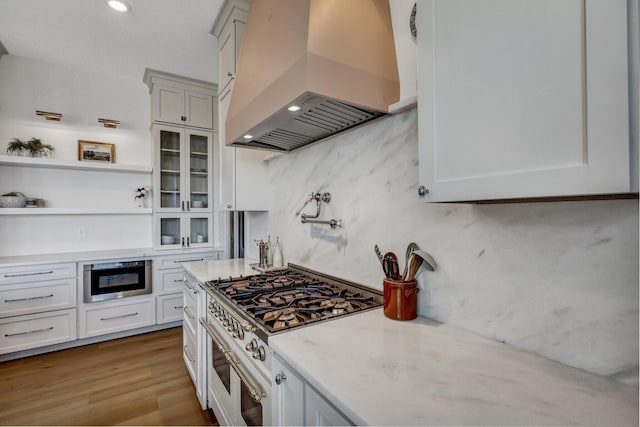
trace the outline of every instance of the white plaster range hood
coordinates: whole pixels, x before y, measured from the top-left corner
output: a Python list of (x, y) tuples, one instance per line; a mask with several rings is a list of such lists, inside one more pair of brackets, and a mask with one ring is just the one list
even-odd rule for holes
[(350, 128), (387, 113), (387, 106), (399, 100), (399, 82), (395, 48), (388, 0), (252, 0), (238, 62), (236, 77), (225, 125), (226, 144), (241, 147), (291, 151), (328, 136)]

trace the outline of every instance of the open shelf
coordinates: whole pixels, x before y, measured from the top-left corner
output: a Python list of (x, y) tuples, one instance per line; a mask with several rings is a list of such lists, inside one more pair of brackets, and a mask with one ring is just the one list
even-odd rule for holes
[(152, 208), (0, 208), (0, 215), (143, 215), (152, 214)]
[(113, 163), (105, 163), (55, 159), (45, 158), (21, 157), (0, 155), (0, 165), (31, 167), (58, 169), (87, 170), (129, 173), (150, 174), (152, 170), (151, 166), (132, 165)]

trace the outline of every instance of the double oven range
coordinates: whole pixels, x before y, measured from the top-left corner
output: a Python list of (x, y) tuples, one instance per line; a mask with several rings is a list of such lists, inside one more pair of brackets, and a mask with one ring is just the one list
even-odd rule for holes
[(208, 335), (208, 395), (210, 403), (221, 422), (230, 424), (263, 425), (271, 424), (272, 414), (271, 386), (275, 379), (271, 368), (273, 352), (269, 347), (269, 338), (274, 335), (378, 307), (384, 303), (380, 292), (360, 285), (327, 275), (290, 263), (286, 269), (251, 276), (220, 279), (206, 282), (207, 300), (207, 314), (199, 320)]

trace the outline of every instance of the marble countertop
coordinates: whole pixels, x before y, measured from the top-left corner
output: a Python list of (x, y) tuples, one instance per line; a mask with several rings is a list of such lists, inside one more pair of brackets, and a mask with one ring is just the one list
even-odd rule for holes
[(0, 267), (10, 267), (24, 265), (31, 265), (49, 263), (72, 262), (134, 258), (157, 256), (183, 255), (207, 252), (223, 251), (225, 248), (217, 247), (213, 247), (200, 250), (189, 249), (185, 250), (157, 250), (150, 248), (116, 249), (112, 250), (94, 251), (59, 253), (24, 255), (4, 257), (0, 257)]
[(270, 347), (357, 425), (595, 425), (638, 426), (638, 390), (466, 331), (420, 317), (412, 321), (404, 322), (387, 319), (380, 308), (270, 337)]
[(201, 283), (220, 278), (246, 276), (259, 274), (260, 273), (249, 265), (257, 261), (241, 259), (230, 259), (211, 261), (188, 262), (182, 264), (185, 270), (189, 273)]
[[(455, 327), (420, 317), (412, 321), (404, 322), (387, 319), (380, 308), (270, 337), (269, 343), (273, 350), (346, 416), (358, 425), (528, 425), (638, 425), (638, 390)], [(259, 274), (248, 265), (253, 262), (242, 258), (216, 261), (184, 263), (184, 268), (200, 282), (222, 277)]]

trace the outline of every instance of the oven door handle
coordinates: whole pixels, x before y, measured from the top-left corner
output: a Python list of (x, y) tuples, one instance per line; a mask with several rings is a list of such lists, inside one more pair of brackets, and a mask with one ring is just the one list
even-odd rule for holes
[(247, 387), (253, 400), (258, 403), (268, 395), (265, 392), (261, 391), (258, 387), (254, 386), (246, 374), (245, 375), (238, 363), (234, 358), (232, 353), (229, 349), (225, 348), (221, 340), (211, 326), (207, 322), (202, 319), (198, 319), (214, 342), (223, 354), (240, 379)]

